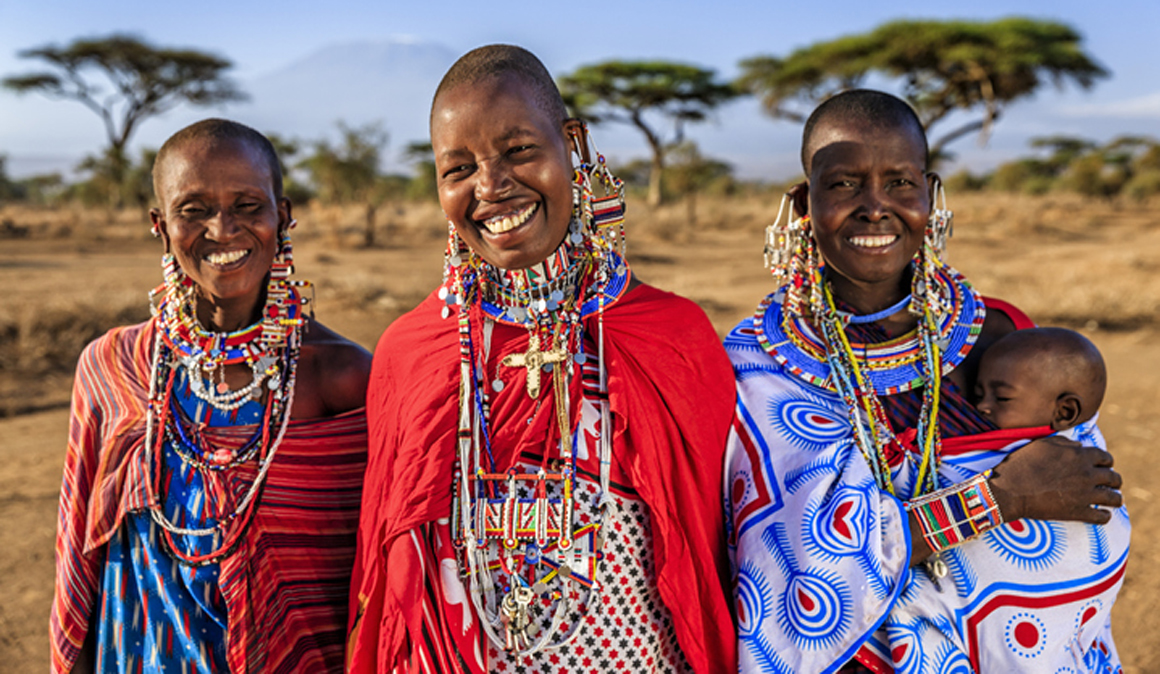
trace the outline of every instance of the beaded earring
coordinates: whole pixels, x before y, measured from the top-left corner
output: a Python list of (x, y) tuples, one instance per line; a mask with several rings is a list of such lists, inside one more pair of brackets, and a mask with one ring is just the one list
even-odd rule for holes
[(922, 245), (914, 258), (912, 282), (912, 301), (909, 309), (912, 315), (921, 316), (925, 307), (929, 307), (936, 319), (952, 308), (949, 289), (938, 283), (938, 271), (941, 267), (948, 239), (953, 235), (953, 212), (947, 207), (945, 190), (939, 178), (934, 175), (931, 186), (932, 202), (931, 212), (926, 226)]
[(279, 229), (279, 247), (271, 268), (271, 279), (284, 280), (294, 271), (293, 266), (293, 247), (290, 232), (296, 225), (297, 221), (292, 219), (287, 226)]
[(438, 292), (440, 299), (444, 300), (445, 304), (441, 309), (441, 318), (447, 318), (455, 313), (455, 307), (463, 301), (464, 287), (464, 275), (471, 270), (478, 269), (482, 261), (478, 256), (459, 236), (453, 223), (448, 218), (448, 241), (445, 249), (442, 281)]
[(167, 251), (162, 255), (162, 266), (165, 283), (171, 287), (175, 288), (182, 285), (187, 278), (175, 257), (172, 253)]
[[(581, 122), (568, 128), (573, 152), (579, 160), (574, 172), (573, 189), (573, 223), (570, 235), (572, 244), (581, 244), (585, 237), (585, 228), (594, 247), (616, 251), (622, 258), (625, 254), (626, 244), (624, 228), (625, 199), (623, 181), (616, 177), (608, 167), (605, 157), (598, 152), (588, 133), (586, 124)], [(594, 184), (599, 184), (603, 194), (600, 198), (595, 195)]]
[(784, 311), (789, 315), (799, 317), (821, 314), (824, 303), (822, 293), (821, 262), (812, 233), (809, 214), (795, 219), (791, 195), (783, 195), (775, 221), (766, 228), (764, 254), (766, 267), (770, 269), (777, 288), (785, 288), (785, 294), (782, 302)]
[(939, 258), (942, 259), (945, 255), (948, 240), (953, 236), (953, 213), (947, 206), (947, 200), (944, 186), (936, 175), (932, 184), (932, 209), (926, 231), (926, 235)]

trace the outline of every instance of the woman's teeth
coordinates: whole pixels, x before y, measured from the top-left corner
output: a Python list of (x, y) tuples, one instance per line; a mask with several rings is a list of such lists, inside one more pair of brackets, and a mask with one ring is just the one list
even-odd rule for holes
[(494, 234), (500, 234), (511, 230), (523, 224), (529, 219), (539, 205), (534, 203), (514, 213), (498, 216), (482, 221), (482, 225), (490, 232)]
[(226, 265), (237, 261), (249, 254), (249, 250), (235, 250), (233, 251), (217, 252), (206, 255), (205, 260), (214, 265)]
[(891, 244), (898, 239), (898, 235), (880, 235), (878, 236), (859, 236), (851, 237), (847, 240), (855, 246), (871, 248), (883, 247)]

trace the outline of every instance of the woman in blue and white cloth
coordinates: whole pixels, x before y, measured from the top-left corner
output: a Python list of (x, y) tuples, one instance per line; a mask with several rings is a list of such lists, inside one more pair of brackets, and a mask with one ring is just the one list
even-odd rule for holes
[(1000, 430), (970, 402), (979, 358), (990, 342), (1031, 322), (1007, 303), (981, 298), (963, 277), (937, 259), (949, 233), (950, 212), (936, 202), (941, 195), (936, 176), (927, 171), (928, 149), (921, 123), (906, 103), (887, 94), (859, 89), (833, 97), (815, 111), (804, 128), (802, 158), (807, 180), (790, 192), (787, 220), (771, 227), (766, 249), (780, 287), (725, 339), (738, 381), (738, 406), (727, 459), (726, 504), (730, 515), (741, 672), (1116, 672), (1121, 670), (1110, 633), (1110, 609), (1123, 580), (1130, 528), (1112, 461), (1092, 420), (1073, 429), (1063, 438), (1046, 428)]

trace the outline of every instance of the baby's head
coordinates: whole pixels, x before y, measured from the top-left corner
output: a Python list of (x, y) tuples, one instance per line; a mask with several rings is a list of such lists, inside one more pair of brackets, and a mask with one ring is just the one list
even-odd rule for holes
[(979, 368), (976, 389), (979, 410), (1000, 428), (1015, 428), (1050, 426), (1056, 431), (1068, 429), (1092, 418), (1102, 403), (1106, 385), (1106, 369), (1098, 349), (1086, 338), (1077, 332), (1060, 328), (1034, 328), (1010, 333), (991, 345), (983, 355)]

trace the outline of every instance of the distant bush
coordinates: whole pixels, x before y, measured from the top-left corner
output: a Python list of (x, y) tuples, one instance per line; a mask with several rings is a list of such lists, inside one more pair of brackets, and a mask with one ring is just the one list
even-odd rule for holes
[(1146, 169), (1139, 172), (1126, 182), (1122, 190), (1127, 196), (1136, 200), (1143, 200), (1149, 197), (1160, 194), (1160, 168), (1154, 169)]
[(1108, 164), (1100, 153), (1094, 152), (1082, 156), (1072, 161), (1067, 167), (1060, 178), (1060, 187), (1082, 195), (1097, 197), (1109, 197), (1117, 194), (1126, 182), (1127, 177), (1123, 167)]
[(1029, 158), (1030, 159), (1022, 159), (1000, 165), (991, 175), (988, 182), (988, 186), (999, 191), (1018, 193), (1025, 191), (1025, 185), (1034, 178), (1050, 177), (1041, 161)]
[(1138, 172), (1144, 172), (1150, 170), (1160, 170), (1160, 144), (1154, 144), (1133, 161), (1133, 169)]
[(972, 192), (979, 191), (987, 187), (989, 182), (989, 177), (985, 175), (976, 175), (964, 169), (948, 177), (943, 181), (944, 185), (949, 192), (954, 193)]
[(78, 356), (85, 345), (113, 327), (141, 322), (149, 317), (149, 308), (136, 297), (116, 299), (110, 303), (80, 303), (32, 307), (27, 305), (0, 312), (0, 373), (17, 373), (25, 376), (70, 371), (75, 368)]
[(1024, 182), (1022, 186), (1021, 193), (1029, 195), (1043, 195), (1055, 188), (1057, 184), (1056, 179), (1046, 176), (1033, 176)]

